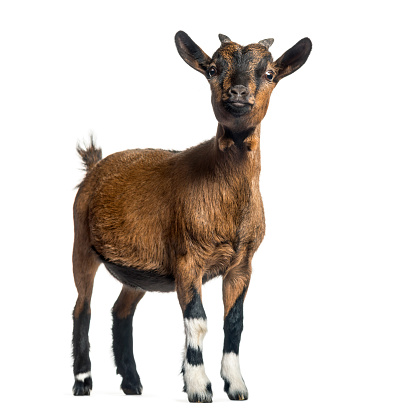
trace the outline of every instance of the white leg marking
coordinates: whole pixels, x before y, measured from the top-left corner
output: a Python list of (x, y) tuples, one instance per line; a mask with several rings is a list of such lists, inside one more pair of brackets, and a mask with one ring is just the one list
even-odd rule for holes
[(247, 389), (241, 374), (239, 362), (239, 356), (233, 352), (231, 353), (224, 353), (223, 355), (221, 369), (221, 377), (230, 383), (229, 392), (231, 394), (239, 393), (247, 395), (248, 393)]
[(186, 343), (186, 347), (190, 346), (193, 348), (203, 350), (203, 341), (204, 337), (207, 332), (207, 320), (200, 318), (185, 318), (184, 321), (185, 327)]
[(75, 379), (78, 381), (84, 382), (85, 379), (91, 377), (91, 371), (84, 373), (82, 373), (75, 375)]

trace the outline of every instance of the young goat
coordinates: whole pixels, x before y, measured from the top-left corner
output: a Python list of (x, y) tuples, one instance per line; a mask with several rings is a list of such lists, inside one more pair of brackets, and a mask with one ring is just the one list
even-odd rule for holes
[(136, 306), (147, 291), (169, 292), (176, 291), (183, 315), (186, 338), (183, 371), (184, 387), (190, 402), (212, 402), (211, 384), (205, 373), (202, 355), (203, 339), (207, 330), (206, 316), (201, 299), (202, 284), (217, 276), (223, 276), (224, 330), (223, 357), (221, 367), (224, 389), (231, 400), (246, 400), (248, 392), (240, 372), (238, 356), (243, 322), (243, 303), (251, 277), (251, 261), (264, 236), (265, 226), (263, 207), (259, 187), (260, 161), (260, 124), (267, 110), (272, 90), (281, 79), (299, 69), (306, 61), (311, 50), (311, 41), (307, 38), (300, 41), (274, 62), (269, 49), (274, 39), (268, 39), (243, 47), (220, 34), (221, 46), (210, 59), (185, 32), (178, 32), (175, 37), (178, 52), (187, 63), (205, 76), (211, 86), (213, 110), (218, 121), (217, 135), (210, 140), (181, 152), (147, 149), (130, 150), (113, 154), (102, 160), (101, 151), (92, 142), (87, 149), (77, 148), (88, 172), (80, 185), (74, 204), (74, 229), (73, 270), (78, 297), (73, 314), (74, 395), (89, 395), (92, 385), (88, 335), (90, 319), (90, 304), (95, 274), (101, 262), (124, 286), (113, 308), (113, 351), (118, 374), (122, 375), (121, 389), (127, 394), (141, 394), (142, 389), (133, 354), (132, 321)]

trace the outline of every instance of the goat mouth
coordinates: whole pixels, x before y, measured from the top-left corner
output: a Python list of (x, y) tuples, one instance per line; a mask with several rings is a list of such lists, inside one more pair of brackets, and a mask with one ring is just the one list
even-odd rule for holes
[(252, 108), (252, 104), (248, 103), (249, 102), (237, 101), (229, 101), (224, 103), (224, 106), (227, 111), (232, 114), (236, 116), (241, 116), (247, 113), (249, 113)]
[(240, 102), (230, 102), (229, 104), (235, 107), (243, 107), (247, 105), (248, 105), (248, 103)]

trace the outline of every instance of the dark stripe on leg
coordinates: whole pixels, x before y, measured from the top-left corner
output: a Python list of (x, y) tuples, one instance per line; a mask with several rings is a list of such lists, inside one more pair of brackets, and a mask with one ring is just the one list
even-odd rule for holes
[(73, 387), (73, 394), (77, 396), (89, 395), (92, 388), (92, 381), (90, 373), (91, 371), (91, 364), (89, 356), (89, 351), (90, 347), (88, 335), (90, 323), (90, 311), (88, 303), (84, 303), (83, 308), (77, 318), (73, 312), (73, 370), (75, 377), (75, 383)]
[(189, 364), (195, 366), (201, 365), (203, 364), (203, 360), (202, 351), (198, 348), (194, 348), (190, 346), (188, 347), (187, 348), (186, 355), (186, 359)]
[(232, 308), (230, 310), (224, 321), (224, 343), (223, 352), (226, 353), (234, 352), (235, 354), (239, 354), (239, 347), (241, 338), (241, 334), (243, 330), (243, 306), (245, 291), (239, 296)]
[(193, 296), (191, 300), (187, 305), (183, 314), (184, 318), (201, 318), (206, 319), (206, 314), (204, 310), (203, 306), (199, 293), (195, 290), (193, 288)]
[(237, 299), (235, 303), (229, 311), (224, 321), (224, 342), (222, 364), (221, 375), (224, 381), (224, 389), (231, 400), (244, 400), (248, 399), (248, 392), (240, 372), (239, 361), (239, 348), (243, 326), (243, 306), (246, 289)]

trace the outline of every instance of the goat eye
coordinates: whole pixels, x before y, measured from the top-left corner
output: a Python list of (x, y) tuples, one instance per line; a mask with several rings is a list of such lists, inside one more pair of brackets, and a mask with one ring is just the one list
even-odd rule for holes
[(270, 70), (265, 73), (265, 78), (269, 81), (273, 81), (274, 77), (274, 75), (273, 71), (270, 71)]
[(208, 72), (209, 76), (212, 77), (216, 75), (217, 74), (217, 70), (216, 67), (212, 66), (212, 68), (211, 66)]

